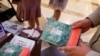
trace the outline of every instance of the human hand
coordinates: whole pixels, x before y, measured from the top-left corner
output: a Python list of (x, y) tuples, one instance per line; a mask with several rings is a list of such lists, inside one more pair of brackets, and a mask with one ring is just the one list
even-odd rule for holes
[(72, 28), (81, 28), (82, 29), (82, 33), (87, 32), (85, 31), (90, 30), (88, 29), (92, 27), (92, 21), (89, 19), (83, 19), (85, 20), (81, 20), (76, 22), (72, 24)]
[(69, 46), (61, 47), (57, 48), (60, 50), (64, 50), (65, 54), (67, 54), (69, 56), (86, 56), (86, 55), (90, 50), (91, 52), (91, 47), (90, 49), (87, 45), (80, 41), (79, 44), (79, 46)]

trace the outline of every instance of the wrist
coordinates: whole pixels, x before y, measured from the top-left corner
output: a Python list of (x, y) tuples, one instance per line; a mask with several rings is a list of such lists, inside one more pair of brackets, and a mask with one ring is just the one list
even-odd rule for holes
[(86, 17), (87, 20), (90, 25), (90, 27), (94, 27), (93, 23), (89, 17)]

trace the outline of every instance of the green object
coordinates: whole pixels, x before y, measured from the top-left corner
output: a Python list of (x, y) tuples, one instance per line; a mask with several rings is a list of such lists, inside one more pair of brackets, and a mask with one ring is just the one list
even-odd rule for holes
[(19, 56), (20, 52), (21, 52), (22, 48), (21, 46), (14, 45), (10, 43), (6, 43), (0, 50), (0, 56)]
[(67, 41), (68, 41), (71, 30), (71, 26), (67, 24), (66, 24), (56, 21), (52, 18), (48, 18), (48, 21), (43, 31), (41, 38), (41, 40), (45, 41), (58, 46), (62, 46), (66, 45)]

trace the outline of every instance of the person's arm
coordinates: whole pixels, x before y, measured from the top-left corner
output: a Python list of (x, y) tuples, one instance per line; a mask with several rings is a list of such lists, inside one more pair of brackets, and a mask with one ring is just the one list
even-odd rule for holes
[(92, 27), (94, 27), (100, 24), (100, 7), (99, 7), (95, 10), (97, 11), (95, 11), (90, 15), (84, 19), (82, 20), (77, 21), (72, 24), (72, 28), (81, 28), (83, 33), (90, 29)]
[(99, 53), (95, 51), (92, 50), (90, 51), (85, 55), (88, 56), (100, 56), (100, 53)]
[(87, 31), (92, 27), (93, 27), (93, 23), (87, 16), (86, 19), (80, 20), (75, 22), (71, 25), (73, 29), (76, 28), (81, 28), (82, 29), (82, 33), (86, 32)]
[(87, 17), (92, 21), (94, 26), (96, 26), (100, 24), (100, 7), (98, 7), (92, 14)]
[(100, 53), (97, 52), (93, 50), (87, 45), (83, 42), (81, 41), (79, 41), (79, 45), (77, 46), (65, 46), (57, 48), (60, 50), (64, 50), (65, 54), (69, 55), (70, 56), (100, 56)]

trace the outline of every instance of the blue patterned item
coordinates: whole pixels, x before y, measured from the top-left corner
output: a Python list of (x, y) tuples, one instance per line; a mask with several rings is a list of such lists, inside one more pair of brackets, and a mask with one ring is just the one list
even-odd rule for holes
[(41, 38), (41, 40), (45, 41), (58, 46), (62, 46), (66, 45), (67, 41), (68, 41), (71, 30), (71, 26), (67, 24), (62, 23), (57, 21), (52, 18), (48, 18), (48, 21), (43, 31)]
[(19, 56), (20, 52), (22, 51), (22, 47), (20, 46), (14, 45), (10, 43), (6, 43), (0, 50), (0, 56)]

